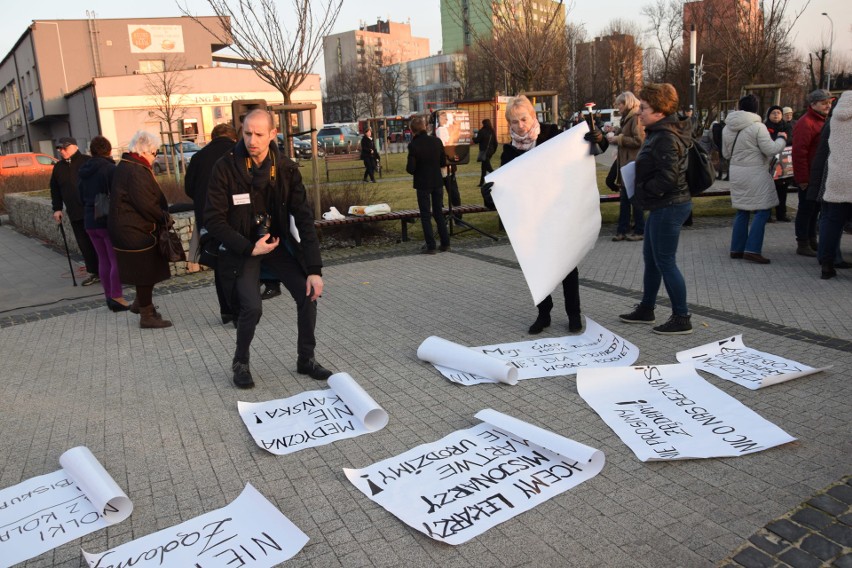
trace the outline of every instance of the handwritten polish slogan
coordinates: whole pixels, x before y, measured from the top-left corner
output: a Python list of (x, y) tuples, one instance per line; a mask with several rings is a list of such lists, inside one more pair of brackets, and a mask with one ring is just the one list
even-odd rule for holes
[(0, 491), (0, 566), (7, 567), (32, 558), (63, 544), (126, 519), (133, 511), (132, 503), (89, 449), (81, 446), (67, 450), (59, 459), (62, 470), (36, 477)]
[(605, 459), (602, 452), (494, 410), (485, 409), (475, 415), (483, 422), (468, 429), (457, 431), (435, 442), (421, 445), (399, 455), (360, 469), (344, 469), (347, 478), (368, 497), (410, 526), (432, 538), (453, 545), (464, 543), (491, 528), (597, 475), (603, 467)]
[(590, 151), (590, 143), (582, 138), (590, 130), (584, 122), (527, 152), (486, 176), (486, 182), (493, 182), (492, 196), (531, 293), (534, 305), (541, 303), (583, 259), (595, 245), (601, 226), (600, 202), (596, 176), (596, 162)]
[(775, 355), (749, 348), (744, 344), (741, 334), (736, 336), (677, 353), (678, 362), (693, 364), (697, 368), (750, 389), (755, 390), (820, 372), (831, 367), (815, 368)]
[(690, 364), (581, 370), (577, 377), (577, 392), (602, 418), (642, 462), (651, 461), (740, 456), (794, 441), (791, 436), (730, 396), (701, 378)]
[[(445, 340), (439, 340), (459, 349), (445, 348), (444, 344), (436, 344), (432, 340), (441, 338), (429, 338), (418, 348), (418, 357), (433, 364), (440, 373), (449, 380), (466, 386), (485, 383), (503, 382), (514, 385), (493, 372), (492, 367), (498, 364), (514, 373), (515, 381), (536, 378), (570, 375), (582, 368), (610, 367), (631, 365), (638, 359), (639, 350), (636, 346), (588, 318), (584, 334), (557, 338), (546, 338), (523, 342), (467, 348)], [(491, 362), (484, 365), (481, 360)]]
[(82, 552), (90, 568), (156, 567), (161, 568), (220, 568), (233, 567), (266, 568), (278, 565), (297, 554), (310, 539), (251, 485), (247, 484), (240, 495), (227, 506), (98, 554)]
[(328, 378), (328, 384), (332, 389), (307, 391), (293, 397), (259, 403), (238, 402), (238, 409), (241, 417), (258, 446), (276, 455), (285, 455), (302, 449), (324, 445), (337, 440), (354, 437), (384, 428), (388, 421), (388, 415), (362, 387), (348, 373), (337, 373)]

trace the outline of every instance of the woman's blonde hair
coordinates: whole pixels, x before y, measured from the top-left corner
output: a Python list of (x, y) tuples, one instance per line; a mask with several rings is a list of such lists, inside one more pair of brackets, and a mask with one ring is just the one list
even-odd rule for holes
[(639, 104), (639, 100), (633, 93), (629, 91), (625, 91), (618, 95), (615, 101), (616, 105), (620, 103), (624, 104), (628, 112), (638, 109)]
[(513, 98), (506, 107), (505, 116), (511, 122), (515, 108), (522, 108), (526, 109), (531, 117), (536, 118), (536, 112), (534, 107), (530, 100), (525, 95), (519, 95)]

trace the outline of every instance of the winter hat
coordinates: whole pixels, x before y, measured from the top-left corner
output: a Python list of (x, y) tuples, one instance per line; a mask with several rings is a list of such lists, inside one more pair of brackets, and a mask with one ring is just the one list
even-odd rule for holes
[(738, 102), (738, 110), (754, 113), (756, 114), (758, 111), (759, 102), (757, 98), (754, 94), (748, 94), (741, 98)]
[(783, 116), (783, 112), (784, 112), (781, 106), (777, 105), (773, 105), (768, 108), (768, 109), (766, 113), (766, 118), (768, 121), (770, 114), (775, 110), (779, 110), (782, 114), (782, 118)]
[(807, 100), (808, 104), (812, 104), (821, 101), (834, 98), (829, 91), (822, 89), (818, 89), (813, 91), (808, 95)]
[(793, 113), (793, 109), (790, 107), (783, 107), (782, 112), (784, 114), (791, 114)]

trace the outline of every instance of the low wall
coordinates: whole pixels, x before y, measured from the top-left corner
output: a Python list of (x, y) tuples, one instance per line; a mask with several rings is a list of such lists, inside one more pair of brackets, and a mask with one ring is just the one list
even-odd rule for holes
[[(61, 234), (53, 218), (52, 204), (49, 198), (37, 196), (30, 193), (5, 194), (5, 203), (10, 222), (21, 232), (30, 236), (38, 238), (64, 248)], [(195, 223), (193, 211), (172, 214), (175, 221), (175, 229), (181, 239), (185, 251), (189, 257), (189, 243)], [(63, 220), (69, 251), (80, 254), (73, 231), (66, 215)], [(182, 262), (170, 263), (171, 272), (173, 276), (177, 276), (187, 274), (187, 262)]]

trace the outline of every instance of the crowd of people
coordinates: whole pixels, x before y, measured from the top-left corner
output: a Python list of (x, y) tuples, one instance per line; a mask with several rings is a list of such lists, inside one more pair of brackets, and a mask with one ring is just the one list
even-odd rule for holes
[[(332, 374), (315, 359), (317, 302), (324, 289), (319, 241), (298, 166), (279, 151), (274, 120), (266, 110), (254, 110), (244, 117), (240, 135), (229, 123), (215, 126), (209, 143), (195, 156), (186, 172), (185, 191), (193, 201), (201, 262), (213, 268), (221, 321), (237, 328), (232, 380), (238, 388), (254, 387), (249, 361), (250, 349), (270, 287), (283, 284), (295, 302), (297, 316), (296, 371), (322, 381)], [(798, 202), (795, 220), (796, 254), (817, 258), (823, 279), (836, 277), (836, 270), (852, 267), (840, 254), (840, 238), (852, 218), (852, 187), (845, 166), (852, 157), (852, 94), (847, 91), (837, 98), (821, 88), (808, 94), (806, 112), (795, 122), (791, 108), (773, 105), (761, 116), (757, 96), (745, 95), (735, 109), (710, 129), (720, 155), (719, 177), (728, 176), (734, 216), (729, 257), (766, 265), (771, 261), (763, 255), (764, 232), (774, 207), (777, 222), (787, 222), (787, 180), (772, 177), (773, 159), (790, 144)], [(55, 165), (50, 182), (54, 219), (60, 224), (66, 214), (86, 263), (84, 286), (101, 283), (109, 310), (138, 313), (140, 328), (171, 327), (153, 305), (153, 287), (170, 277), (169, 259), (160, 245), (161, 234), (170, 221), (167, 201), (151, 169), (161, 144), (158, 136), (140, 129), (116, 164), (109, 139), (97, 135), (90, 143), (91, 157), (79, 151), (75, 138), (61, 137), (56, 146), (62, 159)], [(676, 261), (680, 232), (692, 217), (692, 199), (687, 180), (689, 147), (695, 143), (696, 118), (681, 112), (678, 94), (671, 84), (646, 84), (637, 95), (624, 91), (614, 101), (621, 114), (620, 126), (611, 128), (593, 123), (585, 137), (597, 154), (613, 144), (618, 150), (606, 184), (621, 194), (615, 241), (642, 241), (644, 266), (641, 302), (618, 319), (633, 324), (657, 324), (655, 311), (660, 287), (664, 286), (672, 307), (671, 316), (652, 330), (663, 335), (692, 333), (685, 278)], [(440, 117), (432, 136), (423, 117), (413, 118), (406, 171), (413, 176), (425, 242), (422, 252), (429, 254), (451, 250), (442, 196), (450, 170), (440, 129), (447, 126), (447, 116)], [(553, 139), (561, 132), (555, 124), (540, 123), (531, 100), (520, 94), (505, 107), (510, 136), (499, 155), (501, 166)], [(487, 204), (494, 208), (485, 178), (493, 169), (489, 160), (500, 148), (491, 120), (485, 119), (474, 139), (481, 167), (479, 184)], [(571, 270), (561, 283), (570, 333), (583, 331), (578, 268)], [(377, 153), (369, 128), (360, 142), (365, 181), (374, 181)], [(551, 325), (552, 296), (546, 296), (528, 332), (536, 335)], [(634, 162), (635, 185), (628, 191), (620, 169)], [(122, 285), (136, 287), (132, 304), (124, 298)], [(260, 282), (268, 283), (261, 295)]]

